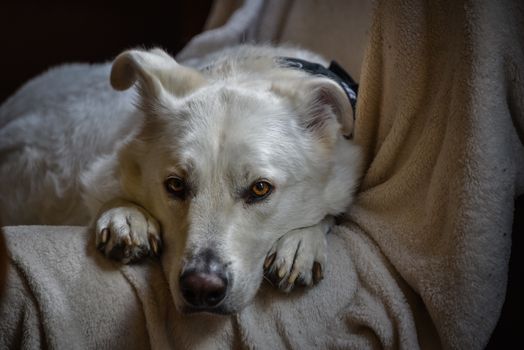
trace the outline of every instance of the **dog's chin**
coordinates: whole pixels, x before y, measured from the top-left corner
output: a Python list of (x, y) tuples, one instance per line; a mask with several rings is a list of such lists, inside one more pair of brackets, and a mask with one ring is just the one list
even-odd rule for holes
[(222, 303), (215, 307), (211, 307), (209, 308), (205, 307), (201, 308), (192, 306), (187, 304), (184, 301), (175, 299), (175, 306), (178, 311), (182, 314), (187, 315), (196, 315), (200, 314), (217, 315), (224, 316), (231, 315), (235, 314), (239, 312), (251, 302), (254, 298), (250, 298), (249, 301), (242, 303), (236, 303), (233, 305), (226, 300)]
[(222, 316), (226, 316), (234, 314), (238, 312), (238, 310), (229, 308), (225, 306), (220, 306), (213, 308), (210, 309), (206, 308), (205, 309), (195, 308), (190, 306), (184, 305), (179, 310), (182, 314), (186, 315), (205, 314), (203, 315), (208, 314)]

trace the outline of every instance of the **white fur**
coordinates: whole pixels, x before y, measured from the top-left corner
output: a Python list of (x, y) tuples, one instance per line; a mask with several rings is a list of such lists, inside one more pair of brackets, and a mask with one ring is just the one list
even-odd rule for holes
[[(111, 84), (123, 92), (112, 91), (108, 84), (109, 66), (66, 66), (49, 72), (29, 83), (0, 109), (0, 137), (1, 213), (4, 224), (35, 223), (85, 224), (93, 218), (98, 244), (106, 227), (113, 233), (104, 249), (107, 255), (119, 243), (125, 249), (124, 260), (132, 259), (151, 249), (151, 244), (163, 244), (162, 262), (177, 308), (185, 309), (177, 284), (181, 271), (197, 254), (211, 249), (228, 267), (231, 278), (226, 297), (216, 312), (235, 312), (251, 300), (262, 281), (264, 261), (270, 252), (278, 255), (267, 273), (272, 275), (283, 269), (286, 274), (278, 286), (287, 291), (294, 285), (282, 282), (299, 275), (303, 284), (312, 284), (311, 270), (313, 262), (326, 263), (324, 235), (331, 225), (327, 217), (344, 212), (351, 202), (358, 180), (359, 157), (358, 148), (343, 136), (352, 126), (349, 102), (336, 84), (326, 79), (313, 77), (303, 72), (275, 66), (275, 56), (293, 56), (324, 63), (320, 58), (306, 51), (284, 48), (241, 46), (204, 58), (198, 65), (200, 71), (180, 65), (162, 51), (128, 51), (117, 57), (112, 69)], [(256, 179), (268, 179), (275, 187), (265, 200), (249, 204), (242, 195)], [(192, 189), (185, 200), (174, 199), (166, 193), (163, 181), (172, 174), (184, 178)]]

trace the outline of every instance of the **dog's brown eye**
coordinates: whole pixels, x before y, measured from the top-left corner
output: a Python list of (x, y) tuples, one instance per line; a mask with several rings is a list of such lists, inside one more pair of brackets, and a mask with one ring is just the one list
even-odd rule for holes
[(184, 180), (178, 177), (173, 176), (166, 179), (164, 183), (165, 188), (168, 193), (176, 197), (181, 198), (185, 197), (186, 191), (186, 186)]
[(268, 196), (271, 192), (273, 187), (272, 186), (268, 181), (263, 180), (259, 180), (252, 184), (252, 185), (250, 189), (250, 197), (251, 201), (254, 201), (262, 199)]

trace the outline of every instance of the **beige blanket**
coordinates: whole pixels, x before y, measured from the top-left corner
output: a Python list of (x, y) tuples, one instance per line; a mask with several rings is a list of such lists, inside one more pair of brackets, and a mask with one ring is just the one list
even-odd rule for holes
[[(358, 199), (344, 223), (329, 238), (329, 263), (324, 281), (312, 290), (287, 296), (264, 287), (253, 304), (233, 317), (196, 315), (187, 317), (177, 314), (172, 307), (159, 265), (150, 262), (142, 266), (120, 267), (103, 261), (89, 246), (81, 228), (9, 227), (7, 239), (11, 266), (6, 293), (0, 307), (0, 349), (17, 341), (28, 343), (27, 349), (44, 343), (54, 348), (129, 348), (178, 346), (182, 348), (318, 349), (331, 348), (430, 348), (483, 349), (497, 321), (504, 300), (514, 198), (524, 190), (522, 135), (524, 131), (524, 42), (523, 5), (516, 1), (378, 1), (369, 20), (370, 5), (357, 12), (357, 1), (272, 1), (250, 0), (242, 4), (234, 1), (217, 1), (207, 27), (213, 29), (195, 38), (178, 58), (189, 62), (200, 54), (243, 41), (293, 41), (335, 58), (361, 80), (355, 136), (365, 153), (365, 174)], [(366, 42), (367, 47), (361, 67), (357, 58)]]
[[(388, 271), (389, 266), (375, 245), (364, 235), (343, 230), (328, 235), (330, 263), (325, 272), (325, 278), (317, 287), (287, 295), (265, 284), (254, 302), (236, 315), (230, 317), (201, 314), (182, 316), (175, 311), (161, 268), (155, 261), (146, 261), (141, 265), (123, 266), (106, 259), (96, 249), (87, 231), (81, 227), (20, 226), (5, 228), (10, 268), (3, 299), (0, 303), (0, 349), (36, 349), (40, 348), (63, 349), (164, 349), (169, 348), (192, 349), (337, 349), (395, 348), (417, 349), (418, 343), (412, 311), (405, 298), (415, 296), (405, 286), (396, 282)], [(434, 334), (424, 340), (437, 341)]]
[[(510, 247), (514, 197), (524, 191), (524, 152), (522, 145), (524, 130), (524, 5), (518, 1), (452, 1), (426, 2), (413, 0), (377, 1), (369, 30), (369, 41), (360, 73), (359, 67), (360, 49), (367, 38), (369, 4), (355, 1), (258, 1), (252, 0), (231, 16), (231, 22), (195, 39), (179, 56), (188, 58), (216, 37), (260, 41), (268, 40), (297, 43), (339, 60), (353, 74), (360, 77), (361, 86), (357, 112), (356, 141), (363, 146), (366, 156), (364, 177), (358, 201), (350, 212), (346, 227), (371, 237), (391, 265), (392, 276), (407, 283), (420, 297), (445, 348), (475, 348), (484, 346), (497, 320), (504, 299)], [(239, 23), (248, 16), (250, 23)]]

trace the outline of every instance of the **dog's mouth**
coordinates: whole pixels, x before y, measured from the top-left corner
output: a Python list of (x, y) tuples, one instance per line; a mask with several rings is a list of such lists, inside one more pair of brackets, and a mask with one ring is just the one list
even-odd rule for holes
[(224, 305), (208, 308), (210, 307), (196, 307), (188, 305), (184, 305), (180, 310), (181, 313), (189, 315), (192, 314), (200, 314), (198, 313), (207, 314), (212, 314), (216, 315), (225, 316), (233, 314), (237, 312), (236, 310), (232, 310)]

